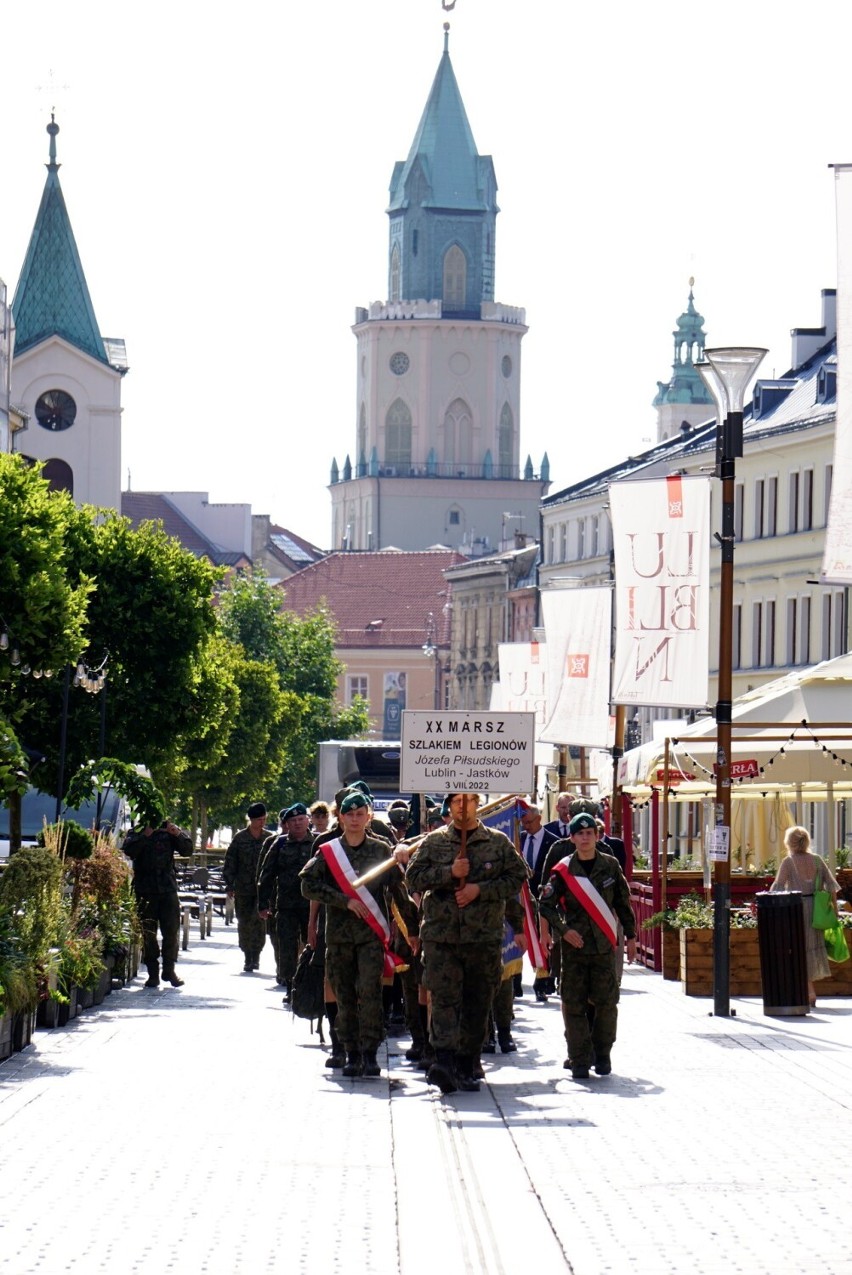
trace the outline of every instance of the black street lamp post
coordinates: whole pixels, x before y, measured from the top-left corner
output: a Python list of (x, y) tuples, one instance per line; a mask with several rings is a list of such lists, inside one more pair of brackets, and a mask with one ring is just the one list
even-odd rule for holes
[(709, 850), (713, 865), (714, 943), (713, 974), (715, 1016), (730, 1016), (730, 967), (729, 962), (730, 904), (731, 776), (733, 617), (733, 576), (735, 537), (735, 478), (736, 458), (743, 456), (743, 410), (746, 390), (766, 352), (763, 348), (731, 348), (705, 349), (706, 363), (695, 364), (717, 405), (716, 475), (722, 481), (722, 533), (715, 533), (721, 549), (719, 612), (718, 688), (715, 713), (717, 737), (715, 811), (713, 837)]

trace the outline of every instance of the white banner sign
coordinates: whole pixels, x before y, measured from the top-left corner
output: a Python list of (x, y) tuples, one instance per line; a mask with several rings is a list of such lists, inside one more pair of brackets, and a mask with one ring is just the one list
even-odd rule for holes
[(553, 747), (540, 741), (547, 718), (546, 655), (544, 643), (498, 643), (499, 681), (492, 683), (489, 708), (493, 712), (533, 712), (536, 724), (536, 741), (535, 758), (537, 766), (550, 766), (553, 761)]
[(548, 720), (539, 737), (546, 741), (563, 745), (606, 748), (612, 745), (612, 731), (609, 710), (612, 589), (608, 586), (542, 590), (541, 600), (546, 640), (545, 647), (547, 664)]
[(498, 794), (517, 794), (533, 792), (535, 788), (534, 762), (535, 718), (533, 713), (447, 712), (405, 710), (402, 715), (400, 790), (427, 793), (454, 792), (480, 792)]
[(613, 681), (614, 704), (689, 707), (705, 705), (708, 696), (709, 624), (710, 479), (674, 476), (659, 479), (611, 484), (609, 496), (615, 559), (616, 595), (616, 645)]
[(834, 454), (829, 516), (825, 536), (822, 576), (823, 583), (852, 584), (852, 244), (852, 165), (835, 165), (837, 244), (837, 397)]

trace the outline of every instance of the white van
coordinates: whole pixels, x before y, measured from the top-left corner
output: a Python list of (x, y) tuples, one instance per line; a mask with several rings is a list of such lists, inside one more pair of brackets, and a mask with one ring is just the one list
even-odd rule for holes
[[(22, 844), (35, 844), (45, 822), (51, 824), (55, 821), (56, 809), (56, 798), (30, 787), (22, 798), (21, 820)], [(117, 792), (111, 790), (102, 797), (101, 812), (101, 828), (121, 836), (126, 829), (126, 802)], [(78, 823), (89, 831), (94, 827), (97, 811), (97, 803), (94, 799), (75, 809), (61, 807), (61, 819)], [(9, 811), (7, 807), (0, 805), (0, 859), (7, 858), (9, 853)]]

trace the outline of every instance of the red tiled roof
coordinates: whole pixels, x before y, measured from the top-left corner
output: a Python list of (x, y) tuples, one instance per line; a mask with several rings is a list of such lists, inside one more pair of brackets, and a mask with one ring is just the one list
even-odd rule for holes
[(453, 551), (430, 551), (413, 552), (336, 552), (294, 574), (280, 586), (284, 595), (283, 608), (302, 615), (324, 601), (336, 619), (339, 630), (338, 646), (342, 648), (421, 647), (425, 639), (426, 621), (430, 611), (435, 619), (437, 644), (446, 646), (449, 641), (449, 609), (444, 610), (449, 594), (449, 586), (443, 575), (444, 570), (464, 560), (463, 556)]

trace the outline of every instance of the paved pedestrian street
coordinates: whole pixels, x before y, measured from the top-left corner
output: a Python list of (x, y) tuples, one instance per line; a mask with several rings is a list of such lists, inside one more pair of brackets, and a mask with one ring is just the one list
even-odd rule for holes
[(852, 999), (830, 999), (804, 1019), (765, 1018), (760, 1000), (733, 1000), (736, 1017), (714, 1019), (711, 1000), (685, 998), (678, 987), (643, 969), (626, 969), (613, 1076), (575, 1083), (563, 1069), (564, 1048), (558, 1000), (538, 1006), (529, 991), (516, 1005), (517, 1054), (486, 1058), (487, 1082), (480, 1093), (441, 1098), (403, 1058), (407, 1037), (391, 1038), (379, 1056), (385, 1067), (381, 1080), (345, 1080), (323, 1067), (326, 1054), (308, 1027), (283, 1008), (267, 944), (258, 975), (244, 975), (235, 930), (217, 921), (212, 937), (180, 955), (185, 988), (143, 989), (141, 976), (63, 1029), (37, 1032), (32, 1046), (0, 1065), (0, 1270), (5, 1275), (131, 1275), (259, 1273), (450, 1275), (657, 1273), (852, 1272), (849, 1202), (852, 1185)]

